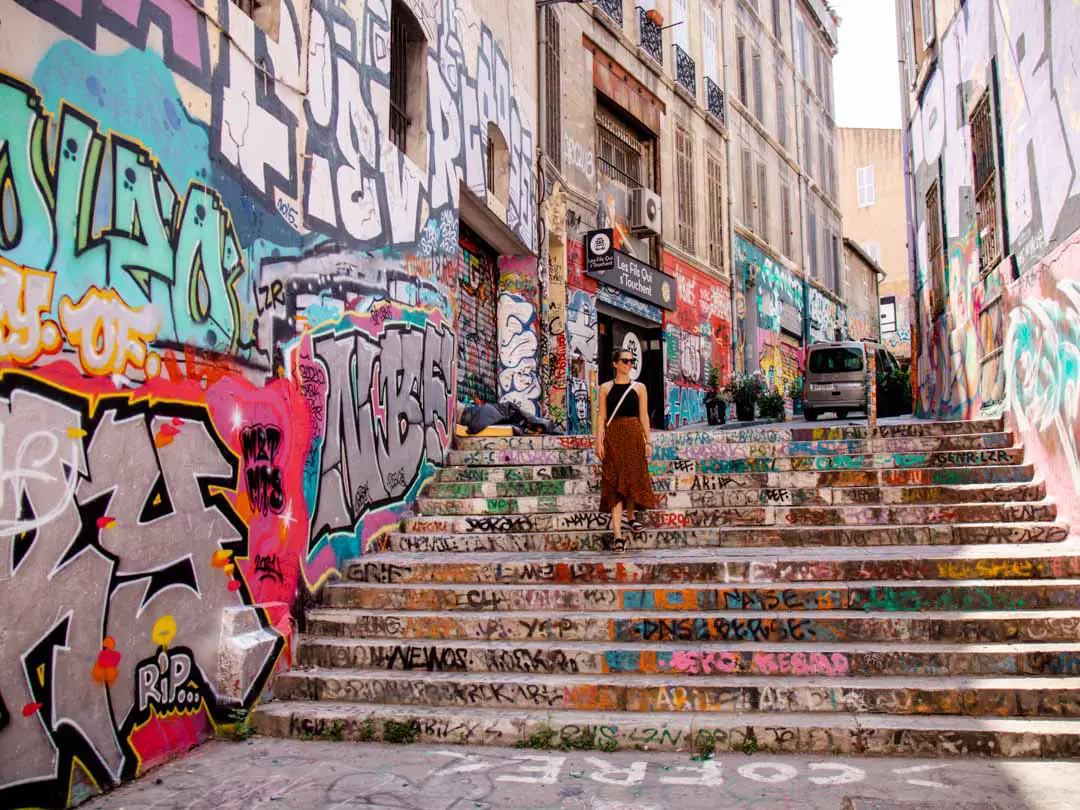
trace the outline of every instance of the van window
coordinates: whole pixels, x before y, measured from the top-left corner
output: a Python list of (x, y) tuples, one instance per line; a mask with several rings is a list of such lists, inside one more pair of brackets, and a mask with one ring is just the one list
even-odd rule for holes
[(856, 372), (863, 370), (863, 352), (857, 348), (835, 348), (819, 349), (811, 352), (809, 359), (809, 372), (814, 374), (831, 373)]

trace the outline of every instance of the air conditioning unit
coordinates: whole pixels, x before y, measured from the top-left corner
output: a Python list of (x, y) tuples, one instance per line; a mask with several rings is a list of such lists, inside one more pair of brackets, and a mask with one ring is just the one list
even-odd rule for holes
[(648, 235), (660, 235), (662, 228), (662, 212), (661, 197), (649, 189), (643, 188), (636, 188), (632, 192), (629, 220), (630, 229), (636, 233)]

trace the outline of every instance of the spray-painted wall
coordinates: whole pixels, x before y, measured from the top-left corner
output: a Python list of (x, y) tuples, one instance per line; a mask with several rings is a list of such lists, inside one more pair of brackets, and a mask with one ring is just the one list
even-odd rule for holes
[(675, 278), (678, 286), (677, 309), (664, 315), (665, 374), (665, 424), (669, 429), (705, 422), (707, 417), (705, 403), (709, 370), (714, 367), (720, 370), (722, 382), (726, 382), (731, 373), (730, 286), (696, 269), (668, 253), (664, 254), (664, 270)]
[(294, 602), (394, 525), (448, 448), (456, 396), (460, 185), (484, 202), (487, 123), (497, 124), (508, 145), (509, 187), (503, 221), (528, 250), (537, 243), (533, 145), (535, 54), (531, 4), (461, 0), (410, 3), (427, 36), (425, 148), (414, 161), (389, 144), (390, 1), (282, 0), (276, 40), (225, 0), (83, 0), (0, 0), (0, 523), (0, 806), (63, 806), (121, 781), (206, 738), (259, 699), (275, 669), (290, 664)]
[[(934, 417), (961, 418), (1006, 411), (1019, 429), (1029, 459), (1038, 461), (1066, 516), (1079, 514), (1080, 470), (1077, 451), (1080, 426), (1080, 369), (1078, 345), (1080, 262), (1076, 231), (1080, 224), (1080, 72), (1075, 57), (1075, 32), (1080, 24), (1080, 7), (1068, 0), (969, 0), (941, 33), (937, 63), (919, 103), (914, 105), (909, 131), (914, 177), (915, 285), (918, 316), (914, 338), (918, 372), (918, 412)], [(997, 74), (996, 100), (1000, 182), (1006, 235), (1005, 259), (988, 273), (980, 270), (979, 254), (985, 247), (976, 225), (970, 114)], [(937, 177), (942, 189), (945, 264), (943, 277), (937, 280), (941, 304), (933, 302), (925, 195)]]

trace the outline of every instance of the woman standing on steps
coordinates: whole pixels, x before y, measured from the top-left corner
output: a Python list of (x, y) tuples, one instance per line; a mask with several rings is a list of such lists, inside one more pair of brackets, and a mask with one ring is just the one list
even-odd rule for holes
[(648, 469), (648, 460), (652, 452), (645, 385), (631, 381), (630, 373), (634, 363), (633, 353), (625, 349), (616, 349), (611, 359), (616, 373), (614, 380), (603, 384), (600, 389), (598, 430), (596, 438), (596, 453), (602, 462), (601, 481), (601, 511), (611, 513), (615, 554), (625, 551), (625, 540), (622, 534), (622, 519), (624, 512), (631, 531), (635, 533), (644, 530), (635, 513), (637, 507), (646, 509), (655, 507), (655, 498)]

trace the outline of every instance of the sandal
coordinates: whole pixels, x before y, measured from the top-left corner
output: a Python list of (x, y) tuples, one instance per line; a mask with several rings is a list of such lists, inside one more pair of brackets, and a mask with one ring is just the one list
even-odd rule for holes
[(627, 520), (627, 524), (631, 531), (636, 534), (639, 534), (643, 532), (645, 528), (643, 524), (637, 518)]
[(626, 540), (622, 537), (613, 537), (612, 550), (614, 554), (619, 555), (624, 553), (626, 548)]

